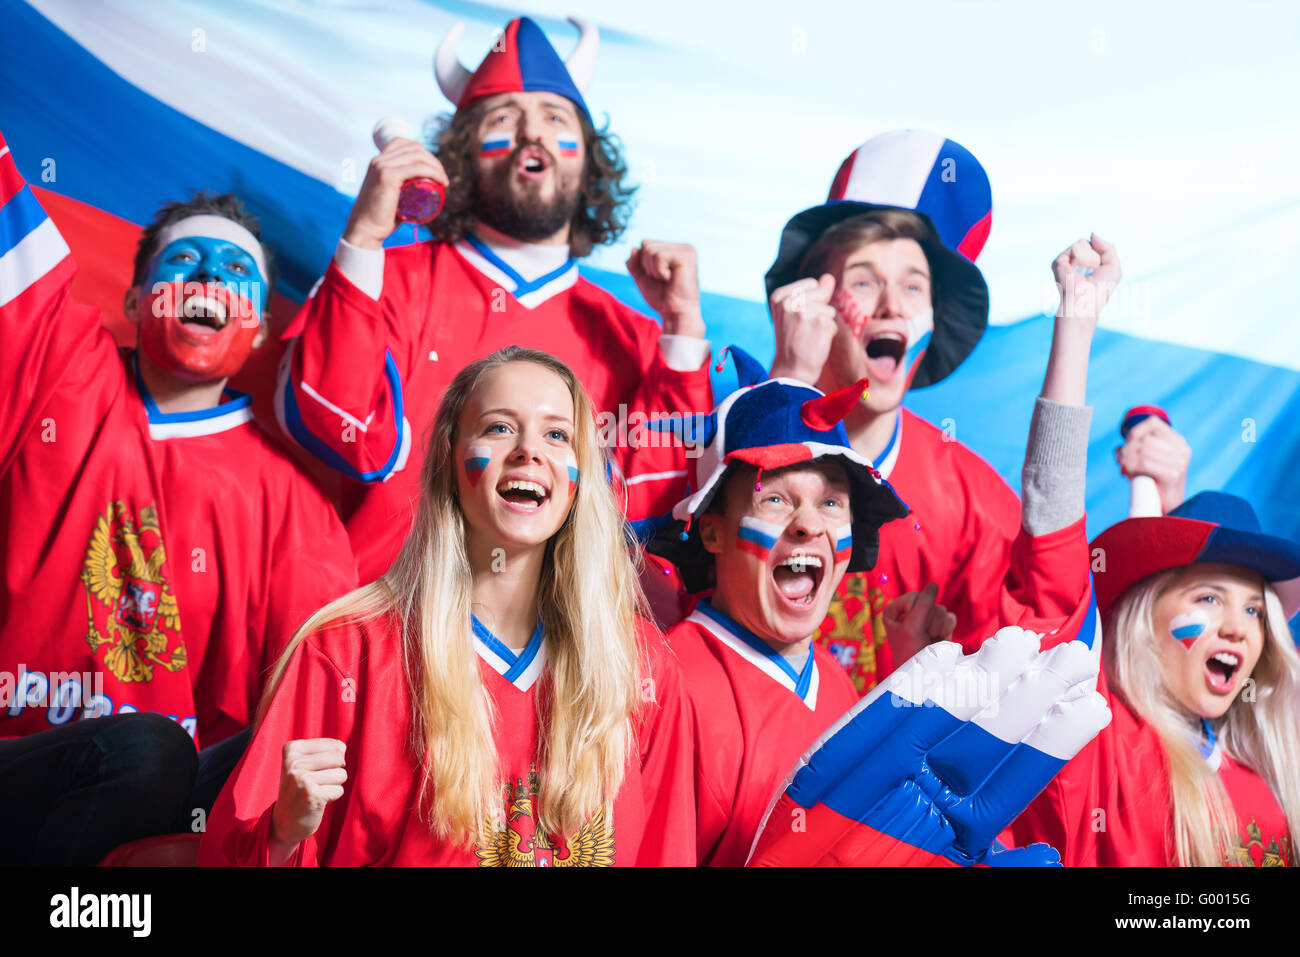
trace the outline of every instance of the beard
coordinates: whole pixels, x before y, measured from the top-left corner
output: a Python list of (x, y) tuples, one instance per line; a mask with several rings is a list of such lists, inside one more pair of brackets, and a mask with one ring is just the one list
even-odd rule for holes
[(552, 157), (551, 166), (556, 178), (554, 192), (548, 199), (539, 194), (544, 183), (535, 181), (519, 183), (514, 177), (519, 154), (527, 143), (513, 151), (508, 161), (499, 165), (487, 175), (481, 175), (476, 183), (472, 206), (473, 214), (479, 221), (505, 235), (523, 242), (536, 242), (553, 236), (572, 221), (578, 209), (580, 182), (578, 178), (565, 178), (560, 175)]

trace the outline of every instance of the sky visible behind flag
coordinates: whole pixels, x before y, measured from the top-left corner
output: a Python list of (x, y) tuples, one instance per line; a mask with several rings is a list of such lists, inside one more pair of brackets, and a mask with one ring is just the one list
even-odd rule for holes
[[(1126, 276), (1102, 320), (1090, 380), (1089, 528), (1094, 533), (1124, 515), (1128, 491), (1111, 458), (1121, 413), (1132, 404), (1162, 404), (1194, 448), (1188, 492), (1219, 487), (1251, 498), (1267, 528), (1299, 537), (1300, 339), (1293, 303), (1300, 239), (1300, 141), (1300, 7), (1290, 3), (1041, 5), (1032, 3), (704, 4), (672, 0), (651, 5), (524, 1), (515, 6), (417, 0), (306, 2), (159, 2), (36, 0), (7, 8), (0, 46), (0, 121), (29, 180), (131, 222), (140, 222), (182, 182), (251, 194), (286, 270), (285, 293), (299, 300), (325, 265), (374, 149), (369, 134), (378, 118), (397, 112), (417, 126), (449, 108), (432, 77), (431, 56), (444, 30), (462, 18), (461, 61), (472, 70), (511, 15), (533, 15), (564, 57), (578, 37), (564, 15), (588, 15), (601, 28), (601, 49), (586, 101), (622, 140), (640, 194), (627, 236), (584, 262), (584, 273), (631, 303), (641, 302), (622, 266), (631, 244), (647, 238), (687, 241), (697, 246), (709, 333), (716, 350), (734, 341), (765, 361), (773, 354), (762, 281), (786, 218), (823, 200), (842, 158), (873, 134), (902, 127), (932, 130), (962, 143), (986, 166), (994, 196), (993, 227), (979, 263), (990, 285), (993, 327), (964, 367), (942, 384), (909, 397), (908, 405), (985, 456), (1016, 489), (1033, 397), (1040, 388), (1055, 300), (1049, 262), (1069, 242), (1094, 230), (1119, 248)], [(85, 59), (84, 72), (50, 66), (55, 50)], [(67, 174), (43, 182), (42, 162), (53, 157)], [(714, 377), (719, 392), (735, 383), (731, 369)]]

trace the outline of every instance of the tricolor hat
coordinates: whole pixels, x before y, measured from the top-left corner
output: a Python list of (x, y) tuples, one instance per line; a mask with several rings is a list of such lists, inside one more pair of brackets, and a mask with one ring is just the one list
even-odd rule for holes
[(837, 173), (828, 203), (799, 212), (785, 225), (775, 261), (766, 275), (766, 295), (800, 278), (799, 269), (810, 247), (831, 227), (850, 218), (881, 209), (901, 209), (918, 214), (931, 235), (919, 241), (930, 265), (935, 291), (933, 331), (921, 357), (907, 360), (914, 365), (909, 387), (919, 388), (939, 382), (954, 371), (974, 349), (987, 326), (989, 306), (988, 286), (973, 261), (983, 247), (991, 220), (991, 193), (985, 171), (970, 153), (951, 140), (920, 131), (895, 131), (872, 138), (852, 153)]
[(885, 522), (908, 515), (908, 508), (867, 460), (851, 447), (842, 419), (858, 402), (866, 381), (829, 395), (795, 379), (770, 379), (757, 361), (733, 345), (729, 350), (734, 359), (741, 387), (725, 399), (712, 413), (655, 421), (650, 426), (675, 433), (683, 441), (703, 447), (694, 459), (691, 486), (695, 491), (675, 505), (670, 516), (641, 525), (648, 533), (647, 550), (676, 564), (687, 592), (698, 592), (712, 586), (713, 561), (700, 539), (695, 521), (708, 507), (737, 466), (750, 465), (762, 471), (831, 458), (842, 463), (851, 484), (852, 548), (848, 571), (863, 571), (875, 565), (879, 542), (879, 527)]
[(985, 245), (991, 225), (992, 199), (988, 176), (976, 158), (959, 143), (928, 131), (898, 130), (876, 135), (857, 148), (843, 162), (832, 183), (828, 201), (846, 200), (915, 210), (928, 216), (945, 246), (961, 254), (974, 263)]
[(541, 29), (533, 20), (523, 16), (509, 22), (480, 65), (471, 75), (460, 62), (455, 48), (465, 28), (463, 21), (455, 23), (441, 41), (435, 55), (434, 66), (435, 76), (444, 95), (461, 109), (484, 97), (502, 93), (544, 91), (559, 94), (574, 102), (589, 121), (591, 116), (580, 92), (588, 85), (593, 73), (598, 44), (598, 31), (590, 21), (570, 17), (569, 21), (580, 30), (580, 39), (566, 62), (561, 60)]
[(1165, 570), (1197, 563), (1223, 563), (1244, 566), (1260, 573), (1276, 589), (1289, 619), (1300, 609), (1300, 543), (1263, 533), (1254, 511), (1246, 500), (1226, 493), (1209, 491), (1194, 496), (1165, 516), (1128, 518), (1103, 531), (1091, 544), (1091, 550), (1103, 549), (1104, 570), (1094, 572), (1097, 603), (1103, 616), (1127, 590), (1148, 577)]

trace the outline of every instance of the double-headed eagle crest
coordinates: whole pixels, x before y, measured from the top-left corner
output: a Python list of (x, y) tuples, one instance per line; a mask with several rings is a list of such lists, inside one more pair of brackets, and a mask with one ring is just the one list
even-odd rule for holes
[(859, 693), (866, 693), (876, 683), (877, 651), (886, 641), (881, 611), (886, 603), (880, 589), (874, 586), (868, 589), (867, 576), (855, 574), (844, 577), (843, 595), (837, 594), (832, 599), (828, 612), (834, 627), (819, 629), (813, 640), (825, 645), (848, 671)]
[(155, 506), (143, 506), (138, 527), (125, 502), (115, 501), (97, 519), (92, 531), (80, 577), (86, 588), (88, 625), (87, 640), (96, 657), (102, 646), (109, 645), (103, 664), (121, 682), (151, 682), (156, 664), (173, 673), (186, 665), (186, 652), (181, 638), (178, 606), (162, 570), (166, 556)]
[(571, 838), (554, 841), (536, 830), (536, 820), (533, 809), (538, 790), (538, 778), (535, 769), (531, 767), (527, 786), (521, 777), (504, 795), (511, 799), (506, 813), (504, 827), (498, 822), (494, 825), (490, 816), (485, 820), (481, 838), (475, 849), (480, 866), (528, 867), (613, 866), (615, 855), (613, 824), (607, 825), (606, 809), (602, 808), (592, 815)]

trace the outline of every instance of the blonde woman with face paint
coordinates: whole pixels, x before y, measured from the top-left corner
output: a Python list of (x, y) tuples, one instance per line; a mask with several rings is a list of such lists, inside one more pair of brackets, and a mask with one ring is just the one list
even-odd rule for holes
[(690, 751), (677, 745), (681, 717), (677, 673), (661, 652), (663, 638), (637, 614), (642, 601), (619, 510), (607, 483), (589, 400), (569, 368), (548, 354), (511, 346), (461, 370), (444, 395), (431, 431), (413, 530), (391, 570), (378, 581), (325, 607), (304, 625), (272, 677), (248, 755), (215, 807), (200, 855), (208, 863), (564, 866), (695, 863), (689, 814), (689, 788), (673, 784), (690, 773)]
[(1163, 517), (1126, 519), (1102, 533), (1091, 545), (1098, 607), (1103, 617), (1103, 664), (1099, 689), (1110, 698), (1113, 722), (1059, 774), (1011, 828), (1018, 841), (1045, 840), (1059, 849), (1066, 865), (1296, 865), (1295, 837), (1300, 833), (1300, 660), (1286, 623), (1300, 596), (1300, 544), (1262, 533), (1250, 504), (1232, 495), (1205, 491)]
[[(1263, 533), (1249, 504), (1231, 495), (1203, 492), (1162, 517), (1125, 519), (1087, 543), (1083, 503), (1089, 417), (1082, 414), (1091, 341), (1100, 304), (1120, 277), (1116, 252), (1094, 236), (1062, 253), (1052, 266), (1062, 297), (1043, 394), (1035, 414), (1041, 434), (1044, 422), (1058, 422), (1048, 441), (1031, 441), (1022, 479), (1024, 540), (1013, 549), (1013, 578), (1027, 587), (1087, 602), (1094, 594), (1101, 624), (1102, 671), (1097, 684), (1113, 715), (1111, 723), (1066, 766), (1010, 828), (1015, 845), (1046, 841), (1071, 865), (1143, 865), (1294, 864), (1300, 824), (1300, 660), (1286, 623), (1300, 605), (1300, 544)], [(1043, 650), (1064, 639), (1046, 618), (1026, 625), (1043, 633)]]

